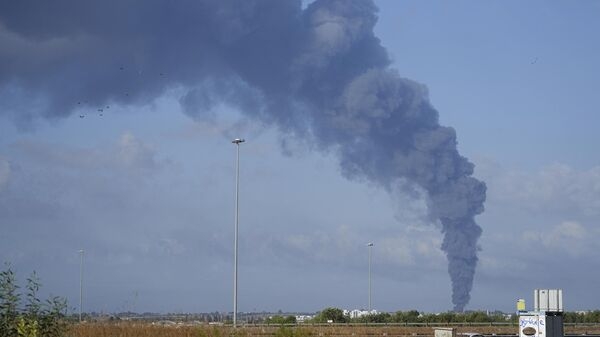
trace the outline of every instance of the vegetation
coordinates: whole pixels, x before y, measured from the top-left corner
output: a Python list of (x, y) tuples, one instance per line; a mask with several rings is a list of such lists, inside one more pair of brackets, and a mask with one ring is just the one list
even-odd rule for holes
[(338, 308), (329, 307), (324, 309), (315, 316), (312, 322), (319, 323), (345, 323), (350, 321), (349, 316), (343, 314), (343, 310)]
[[(60, 337), (65, 336), (68, 327), (64, 313), (67, 307), (65, 300), (59, 297), (52, 297), (43, 302), (38, 298), (37, 293), (40, 287), (40, 282), (35, 272), (28, 278), (24, 294), (19, 292), (20, 287), (17, 283), (15, 275), (10, 266), (6, 264), (6, 270), (0, 272), (0, 336), (5, 337)], [(26, 301), (23, 303), (23, 296)]]
[(563, 316), (563, 323), (600, 323), (600, 311), (596, 310), (597, 311), (581, 312), (565, 312)]
[(356, 318), (351, 318), (347, 315), (344, 315), (343, 310), (336, 308), (328, 307), (317, 314), (311, 322), (314, 323), (407, 323), (438, 323), (442, 324), (457, 323), (479, 323), (502, 322), (516, 322), (517, 318), (516, 315), (506, 316), (501, 313), (494, 314), (490, 314), (480, 311), (463, 313), (449, 312), (434, 314), (430, 314), (420, 313), (416, 310), (404, 311), (400, 311), (393, 313), (385, 313), (385, 312), (367, 315)]
[(285, 327), (280, 327), (274, 334), (275, 337), (305, 337), (314, 335), (310, 330), (301, 328)]
[[(317, 337), (322, 336), (353, 337), (368, 336), (433, 337), (435, 325), (426, 326), (422, 325), (369, 325), (345, 323), (341, 324), (324, 324), (288, 326), (244, 325), (234, 329), (230, 326), (188, 325), (165, 326), (153, 325), (149, 323), (119, 322), (121, 323), (89, 323), (73, 325), (69, 333), (71, 337), (115, 337), (119, 336), (128, 337), (227, 337), (231, 336), (296, 337), (312, 336)], [(472, 326), (458, 323), (455, 327), (457, 333), (472, 332), (476, 331), (485, 335), (516, 335), (519, 328), (515, 325), (482, 325)], [(591, 325), (579, 328), (569, 325), (565, 327), (565, 335), (578, 334), (596, 335), (600, 334), (600, 327)]]
[(284, 316), (278, 315), (276, 315), (265, 319), (265, 323), (268, 324), (295, 324), (296, 322), (296, 317), (292, 315)]

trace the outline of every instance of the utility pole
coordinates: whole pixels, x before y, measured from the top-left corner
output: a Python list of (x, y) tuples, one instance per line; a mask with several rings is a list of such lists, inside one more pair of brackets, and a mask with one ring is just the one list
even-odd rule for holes
[(82, 322), (82, 313), (83, 293), (83, 267), (84, 251), (82, 248), (80, 251), (79, 249), (80, 257), (80, 284), (79, 305), (79, 322)]
[(237, 326), (237, 301), (238, 279), (237, 275), (238, 271), (238, 233), (239, 211), (239, 162), (240, 144), (246, 141), (242, 139), (237, 138), (232, 141), (232, 143), (236, 144), (237, 149), (236, 172), (236, 182), (235, 205), (235, 218), (234, 241), (234, 274), (233, 307), (233, 327), (236, 328)]
[(372, 253), (371, 251), (374, 244), (371, 242), (367, 244), (368, 248), (368, 275), (368, 310), (370, 314), (372, 308), (371, 305), (371, 261)]

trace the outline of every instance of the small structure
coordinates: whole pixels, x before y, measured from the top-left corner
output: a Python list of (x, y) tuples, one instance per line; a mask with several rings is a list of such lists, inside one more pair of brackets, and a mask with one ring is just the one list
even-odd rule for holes
[(518, 299), (517, 304), (517, 310), (518, 312), (522, 312), (526, 311), (525, 299)]
[(434, 328), (434, 337), (456, 337), (456, 332), (454, 328), (439, 327), (435, 327), (437, 328)]
[(517, 305), (519, 317), (519, 337), (564, 337), (563, 320), (562, 293), (562, 289), (536, 289), (534, 292), (534, 311), (525, 311), (524, 305), (524, 301), (520, 300)]

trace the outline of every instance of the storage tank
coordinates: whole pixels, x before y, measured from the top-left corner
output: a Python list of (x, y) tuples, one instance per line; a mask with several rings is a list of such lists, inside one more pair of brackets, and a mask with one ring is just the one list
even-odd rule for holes
[(517, 302), (517, 311), (520, 312), (526, 311), (525, 299), (518, 299)]

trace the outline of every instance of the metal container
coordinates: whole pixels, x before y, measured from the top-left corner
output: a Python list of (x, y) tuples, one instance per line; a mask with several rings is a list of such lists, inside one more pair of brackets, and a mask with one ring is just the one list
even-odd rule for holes
[(545, 312), (563, 312), (562, 289), (534, 289), (534, 311)]

